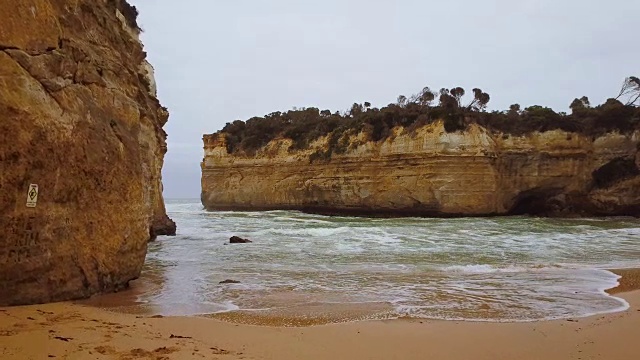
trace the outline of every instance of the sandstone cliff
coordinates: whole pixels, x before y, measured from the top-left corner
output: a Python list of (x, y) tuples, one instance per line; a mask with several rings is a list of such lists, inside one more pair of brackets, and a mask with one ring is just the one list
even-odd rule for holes
[(323, 213), (345, 213), (379, 215), (470, 216), (517, 214), (543, 214), (640, 215), (640, 131), (627, 135), (611, 133), (595, 138), (559, 130), (532, 133), (521, 136), (493, 133), (474, 123), (463, 132), (446, 133), (441, 121), (410, 131), (400, 127), (393, 129), (393, 135), (381, 142), (367, 141), (363, 134), (348, 138), (348, 150), (342, 155), (333, 154), (330, 159), (313, 161), (312, 154), (327, 147), (327, 137), (317, 140), (307, 149), (290, 152), (291, 139), (277, 139), (260, 149), (255, 156), (227, 153), (225, 133), (204, 136), (205, 157), (202, 164), (202, 203), (209, 210), (252, 210), (293, 209)]
[[(0, 305), (45, 302), (85, 297), (98, 292), (117, 290), (139, 275), (146, 253), (147, 243), (166, 219), (161, 189), (161, 170), (166, 149), (164, 126), (169, 114), (156, 99), (151, 68), (138, 38), (137, 11), (123, 0), (36, 0), (28, 1), (0, 0), (0, 195)], [(39, 193), (30, 207), (26, 207), (31, 184), (37, 184)]]

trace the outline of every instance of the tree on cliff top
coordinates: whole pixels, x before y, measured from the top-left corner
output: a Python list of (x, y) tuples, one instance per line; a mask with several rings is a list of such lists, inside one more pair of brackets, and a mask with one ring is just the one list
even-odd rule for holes
[(571, 108), (573, 114), (577, 115), (583, 113), (585, 109), (589, 108), (590, 106), (590, 102), (588, 98), (589, 97), (583, 96), (582, 98), (578, 99), (579, 98), (574, 99), (572, 103), (570, 105), (570, 110)]
[(618, 100), (626, 98), (627, 100), (626, 105), (640, 106), (640, 78), (633, 76), (631, 76), (626, 78), (617, 97), (614, 99)]
[(461, 87), (457, 87), (450, 90), (450, 95), (456, 100), (458, 107), (462, 107), (461, 100), (462, 98), (465, 94), (465, 90)]
[(411, 96), (408, 101), (410, 103), (417, 104), (424, 107), (429, 107), (436, 97), (436, 93), (435, 93), (428, 87), (424, 87), (421, 91)]
[(351, 108), (349, 112), (350, 115), (353, 116), (357, 116), (363, 113), (364, 112), (364, 108), (362, 104), (354, 103)]
[(397, 99), (397, 104), (402, 107), (406, 106), (407, 102), (407, 100), (406, 96), (403, 95), (399, 95)]
[(466, 93), (463, 87), (443, 88), (437, 93), (426, 87), (408, 98), (402, 95), (398, 97), (397, 102), (381, 108), (372, 108), (368, 101), (363, 104), (355, 103), (344, 113), (308, 108), (295, 109), (285, 112), (275, 112), (265, 116), (251, 118), (247, 122), (235, 121), (226, 125), (222, 131), (227, 137), (227, 150), (231, 153), (241, 150), (250, 155), (272, 140), (280, 137), (293, 139), (292, 150), (306, 148), (316, 139), (327, 136), (329, 149), (317, 157), (327, 159), (333, 154), (345, 151), (348, 144), (348, 136), (360, 133), (364, 134), (372, 141), (381, 141), (391, 136), (393, 127), (402, 127), (411, 132), (421, 126), (437, 121), (443, 121), (446, 132), (462, 131), (471, 123), (477, 123), (492, 131), (513, 134), (523, 134), (535, 131), (547, 131), (555, 129), (582, 133), (594, 136), (613, 131), (628, 133), (640, 127), (640, 79), (632, 76), (626, 79), (616, 99), (610, 99), (604, 104), (592, 107), (587, 97), (576, 98), (571, 104), (572, 114), (557, 113), (551, 108), (535, 105), (522, 110), (519, 104), (514, 104), (506, 111), (486, 111), (491, 96), (477, 87), (472, 90), (473, 98), (465, 107), (461, 104)]
[(467, 109), (473, 111), (480, 111), (485, 110), (490, 100), (490, 95), (484, 92), (478, 88), (473, 88), (474, 98), (471, 103), (467, 107)]

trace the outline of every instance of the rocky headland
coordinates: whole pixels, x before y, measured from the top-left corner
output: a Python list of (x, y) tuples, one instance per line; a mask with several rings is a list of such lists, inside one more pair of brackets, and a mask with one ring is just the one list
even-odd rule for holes
[(0, 305), (39, 303), (87, 297), (95, 293), (113, 291), (126, 287), (129, 281), (138, 277), (146, 255), (147, 243), (157, 235), (175, 232), (175, 226), (166, 215), (162, 195), (161, 170), (166, 149), (166, 135), (162, 128), (169, 118), (168, 112), (157, 100), (153, 71), (139, 38), (140, 30), (136, 22), (137, 10), (122, 0), (77, 1), (49, 0), (20, 1), (0, 0), (0, 176)]
[[(440, 90), (439, 105), (431, 104), (439, 95), (426, 89), (409, 99), (401, 96), (396, 104), (379, 109), (357, 104), (346, 115), (312, 108), (271, 114), (264, 117), (230, 123), (221, 131), (204, 137), (204, 159), (202, 163), (202, 202), (208, 210), (266, 210), (289, 209), (318, 213), (387, 216), (486, 216), (527, 214), (557, 216), (591, 215), (596, 216), (623, 215), (640, 216), (640, 111), (632, 99), (626, 103), (611, 98), (603, 105), (591, 107), (587, 98), (577, 99), (572, 104), (573, 114), (559, 114), (548, 108), (536, 106), (522, 110), (516, 103), (508, 111), (488, 113), (484, 109), (490, 97), (479, 89), (474, 89), (474, 98), (469, 105), (461, 105), (464, 91), (459, 88)], [(625, 82), (636, 97), (640, 84), (633, 77)]]

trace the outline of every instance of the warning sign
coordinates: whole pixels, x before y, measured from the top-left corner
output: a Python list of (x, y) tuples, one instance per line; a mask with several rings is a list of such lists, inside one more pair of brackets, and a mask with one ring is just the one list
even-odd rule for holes
[(27, 196), (27, 201), (26, 206), (31, 208), (35, 208), (37, 204), (38, 194), (38, 185), (36, 184), (31, 184), (28, 191)]

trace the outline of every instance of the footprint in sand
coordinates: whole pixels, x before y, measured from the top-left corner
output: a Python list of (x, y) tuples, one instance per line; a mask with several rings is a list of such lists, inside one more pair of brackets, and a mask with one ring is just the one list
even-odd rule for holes
[(113, 347), (109, 346), (99, 346), (94, 348), (95, 351), (102, 355), (111, 355), (116, 353), (115, 349)]
[(165, 355), (173, 353), (178, 351), (179, 349), (175, 347), (161, 347), (154, 350), (154, 353), (159, 354), (163, 354)]
[(210, 350), (212, 350), (213, 354), (220, 355), (227, 355), (231, 354), (231, 352), (227, 350), (215, 347), (211, 347)]
[(118, 354), (118, 359), (121, 360), (148, 359), (153, 360), (168, 360), (170, 357), (165, 356), (173, 353), (179, 351), (179, 349), (174, 347), (161, 347), (151, 351), (139, 348), (133, 349), (127, 352), (123, 352)]
[(102, 355), (112, 355), (116, 354), (120, 355), (119, 359), (127, 359), (129, 358), (134, 359), (147, 358), (156, 360), (160, 358), (164, 355), (169, 355), (180, 350), (176, 347), (159, 347), (152, 351), (144, 350), (146, 349), (136, 348), (129, 351), (121, 352), (119, 353), (114, 347), (106, 345), (108, 346), (100, 346), (93, 348), (96, 352)]

